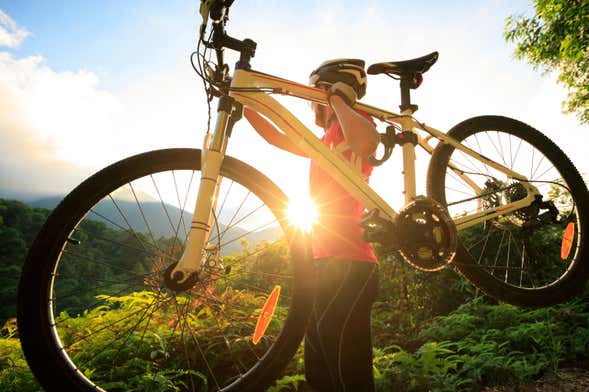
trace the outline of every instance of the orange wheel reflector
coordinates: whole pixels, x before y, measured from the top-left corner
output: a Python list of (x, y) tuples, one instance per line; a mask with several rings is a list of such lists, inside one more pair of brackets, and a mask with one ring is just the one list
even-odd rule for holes
[(254, 332), (253, 339), (252, 338), (253, 344), (258, 344), (265, 332), (269, 325), (274, 313), (279, 298), (280, 292), (281, 287), (277, 284), (267, 298), (263, 308), (258, 318)]
[(567, 226), (564, 232), (562, 240), (561, 251), (561, 259), (566, 260), (568, 257), (572, 248), (573, 241), (575, 233), (575, 224), (571, 221)]

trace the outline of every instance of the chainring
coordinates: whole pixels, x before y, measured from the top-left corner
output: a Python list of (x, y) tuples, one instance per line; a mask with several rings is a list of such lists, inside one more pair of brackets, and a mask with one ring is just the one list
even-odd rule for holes
[(458, 239), (456, 227), (443, 206), (432, 199), (419, 197), (402, 209), (397, 217), (396, 224), (400, 239), (400, 247), (399, 252), (405, 261), (417, 269), (425, 271), (436, 271), (444, 268), (450, 264), (455, 257)]

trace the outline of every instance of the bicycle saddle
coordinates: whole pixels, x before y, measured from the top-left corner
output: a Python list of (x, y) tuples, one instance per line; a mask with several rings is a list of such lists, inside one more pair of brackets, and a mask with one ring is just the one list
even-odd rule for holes
[(367, 70), (368, 74), (374, 75), (383, 73), (388, 74), (394, 74), (400, 76), (415, 74), (417, 73), (422, 74), (426, 72), (438, 59), (439, 53), (436, 51), (427, 55), (413, 59), (401, 61), (395, 61), (372, 64)]

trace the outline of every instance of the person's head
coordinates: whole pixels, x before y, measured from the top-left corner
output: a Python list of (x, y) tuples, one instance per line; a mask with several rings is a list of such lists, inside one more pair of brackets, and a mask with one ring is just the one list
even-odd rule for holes
[[(363, 60), (357, 59), (337, 59), (324, 62), (310, 74), (309, 85), (327, 90), (336, 82), (343, 82), (352, 87), (356, 92), (358, 99), (362, 98), (365, 95), (367, 78), (364, 69), (365, 64)], [(319, 126), (325, 128), (329, 127), (336, 117), (331, 107), (313, 103), (312, 108), (315, 114), (315, 123)]]

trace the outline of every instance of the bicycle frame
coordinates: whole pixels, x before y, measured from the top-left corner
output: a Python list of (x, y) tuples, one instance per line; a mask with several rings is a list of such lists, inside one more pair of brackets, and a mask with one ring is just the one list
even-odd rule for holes
[[(287, 109), (265, 91), (295, 97), (327, 106), (326, 91), (252, 70), (237, 69), (233, 76), (229, 96), (245, 106), (263, 115), (275, 124), (283, 133), (369, 210), (377, 209), (382, 218), (394, 220), (398, 213), (369, 186), (347, 160), (342, 155), (331, 150)], [(216, 125), (213, 135), (207, 134), (203, 148), (201, 185), (198, 195), (186, 249), (174, 272), (180, 271), (186, 274), (198, 272), (213, 218), (211, 208), (215, 207), (219, 184), (218, 177), (227, 143), (227, 126), (232, 108), (220, 108)], [(431, 138), (438, 139), (440, 143), (446, 143), (513, 179), (521, 181), (528, 194), (526, 198), (494, 208), (476, 212), (454, 219), (457, 230), (462, 230), (479, 223), (530, 205), (535, 200), (538, 190), (528, 182), (526, 176), (516, 172), (475, 152), (438, 130), (420, 123), (413, 118), (411, 108), (398, 114), (358, 102), (353, 107), (382, 121), (399, 125), (403, 131), (411, 132), (417, 136), (418, 145), (431, 155), (434, 148), (428, 143)], [(405, 143), (402, 147), (405, 203), (409, 203), (416, 198), (415, 147), (412, 143)], [(448, 167), (472, 188), (477, 195), (483, 192), (469, 176), (450, 162)], [(425, 131), (429, 136), (424, 138), (418, 131)]]

